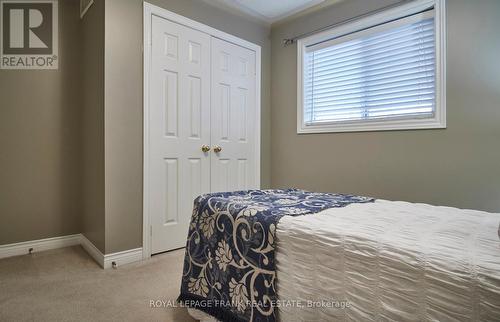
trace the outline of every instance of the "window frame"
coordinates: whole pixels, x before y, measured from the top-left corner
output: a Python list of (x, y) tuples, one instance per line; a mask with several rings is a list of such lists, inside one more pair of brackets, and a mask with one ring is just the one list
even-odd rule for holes
[[(373, 131), (427, 129), (446, 129), (446, 43), (445, 0), (417, 0), (406, 4), (348, 23), (302, 38), (297, 41), (297, 134)], [(435, 40), (435, 55), (436, 59), (435, 72), (435, 94), (436, 100), (434, 118), (413, 118), (373, 119), (339, 122), (323, 122), (319, 124), (305, 124), (304, 119), (304, 60), (307, 47), (335, 38), (340, 37), (411, 15), (416, 14), (434, 6)]]

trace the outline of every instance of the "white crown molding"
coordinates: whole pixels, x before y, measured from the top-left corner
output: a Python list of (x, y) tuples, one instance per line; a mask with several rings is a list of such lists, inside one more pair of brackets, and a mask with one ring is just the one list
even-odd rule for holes
[(267, 17), (256, 11), (232, 0), (201, 0), (209, 5), (252, 20), (252, 21), (260, 23), (269, 27), (283, 23), (297, 18), (303, 15), (308, 14), (331, 5), (346, 0), (317, 0), (294, 9), (274, 17)]
[(216, 1), (210, 0), (200, 0), (208, 5), (225, 11), (240, 17), (247, 19), (252, 22), (263, 25), (263, 26), (270, 27), (271, 23), (268, 19), (260, 14), (249, 9), (229, 4), (223, 0)]
[(273, 21), (272, 28), (283, 25), (300, 18), (316, 12), (322, 10), (323, 10), (346, 0), (326, 0), (322, 2), (313, 6), (306, 8), (297, 12), (292, 13), (279, 19), (274, 22)]
[(297, 14), (299, 14), (302, 12), (320, 5), (326, 1), (324, 0), (311, 0), (310, 2), (302, 5), (293, 9), (275, 16), (268, 18), (268, 20), (271, 24), (276, 23), (282, 20)]
[(134, 262), (141, 261), (143, 260), (143, 248), (137, 248), (119, 252), (104, 255), (95, 245), (82, 234), (76, 234), (72, 235), (50, 238), (3, 245), (0, 245), (0, 259), (15, 256), (30, 254), (30, 248), (34, 252), (38, 252), (77, 245), (81, 245), (84, 249), (101, 267), (106, 269), (113, 267), (113, 262), (116, 263), (116, 267)]

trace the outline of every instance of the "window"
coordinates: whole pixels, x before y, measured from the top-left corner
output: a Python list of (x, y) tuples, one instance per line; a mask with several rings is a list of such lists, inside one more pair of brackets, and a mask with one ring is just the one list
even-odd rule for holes
[(392, 130), (432, 128), (446, 128), (445, 122), (444, 17), (443, 0), (417, 1), (307, 37), (298, 41), (298, 133)]

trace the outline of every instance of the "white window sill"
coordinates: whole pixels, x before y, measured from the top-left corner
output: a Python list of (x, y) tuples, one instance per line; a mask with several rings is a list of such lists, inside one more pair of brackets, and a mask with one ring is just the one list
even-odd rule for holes
[(446, 129), (446, 124), (445, 120), (439, 120), (434, 118), (434, 119), (391, 120), (369, 121), (349, 122), (351, 123), (344, 122), (332, 123), (316, 124), (312, 125), (298, 124), (297, 131), (298, 134), (322, 133), (357, 132), (374, 131), (408, 130), (429, 129)]

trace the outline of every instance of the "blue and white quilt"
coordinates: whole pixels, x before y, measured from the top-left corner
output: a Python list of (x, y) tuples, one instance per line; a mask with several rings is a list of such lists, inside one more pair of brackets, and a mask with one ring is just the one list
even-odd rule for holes
[(276, 289), (275, 256), (276, 226), (280, 218), (286, 215), (295, 216), (317, 213), (328, 208), (343, 207), (352, 203), (363, 203), (375, 201), (371, 198), (342, 194), (314, 193), (296, 189), (286, 190), (252, 190), (207, 194), (196, 197), (187, 241), (181, 289), (181, 293), (178, 300), (186, 306), (198, 309), (224, 321), (275, 321)]

